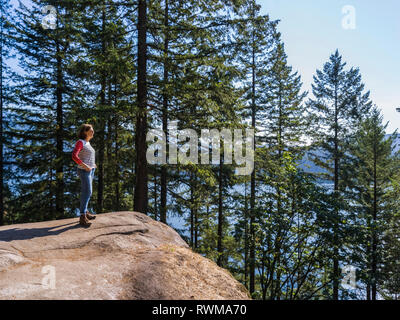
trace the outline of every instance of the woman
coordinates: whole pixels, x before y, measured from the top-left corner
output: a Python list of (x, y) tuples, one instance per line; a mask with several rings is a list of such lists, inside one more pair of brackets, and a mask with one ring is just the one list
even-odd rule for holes
[(95, 151), (89, 141), (93, 138), (94, 132), (92, 125), (88, 124), (83, 124), (80, 128), (78, 135), (79, 139), (76, 143), (72, 154), (72, 158), (78, 165), (78, 174), (81, 180), (80, 214), (80, 224), (87, 227), (91, 225), (90, 220), (95, 219), (95, 216), (89, 213), (87, 209), (90, 198), (92, 194), (92, 183), (96, 166), (95, 161)]

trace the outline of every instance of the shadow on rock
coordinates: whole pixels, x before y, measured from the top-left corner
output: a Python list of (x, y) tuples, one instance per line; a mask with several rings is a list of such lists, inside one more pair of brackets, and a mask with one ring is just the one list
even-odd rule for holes
[(4, 241), (7, 242), (17, 240), (26, 240), (39, 237), (43, 237), (57, 235), (69, 230), (83, 227), (75, 222), (66, 224), (53, 227), (41, 228), (36, 228), (24, 229), (16, 228), (5, 230), (0, 231), (0, 241)]

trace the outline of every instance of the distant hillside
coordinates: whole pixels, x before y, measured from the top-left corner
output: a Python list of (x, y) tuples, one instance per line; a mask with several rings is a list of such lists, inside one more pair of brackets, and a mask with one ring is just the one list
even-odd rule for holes
[[(313, 173), (322, 173), (327, 172), (327, 170), (318, 166), (311, 160), (310, 161), (310, 156), (309, 154), (305, 154), (305, 155), (299, 164), (299, 168), (300, 168), (306, 172)], [(393, 153), (399, 152), (400, 148), (400, 134), (396, 134), (398, 135), (393, 143), (394, 148)], [(319, 151), (314, 151), (318, 156), (322, 156), (323, 155), (323, 151), (321, 150)], [(389, 138), (391, 135), (386, 133), (385, 138)]]

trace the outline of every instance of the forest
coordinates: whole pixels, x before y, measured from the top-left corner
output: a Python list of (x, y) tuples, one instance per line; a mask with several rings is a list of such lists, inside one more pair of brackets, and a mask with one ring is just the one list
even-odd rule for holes
[[(254, 300), (328, 300), (351, 299), (371, 300), (400, 298), (400, 159), (396, 148), (397, 132), (388, 135), (381, 109), (371, 99), (358, 67), (348, 65), (337, 48), (329, 48), (325, 63), (316, 70), (311, 88), (303, 88), (301, 75), (289, 65), (278, 21), (261, 12), (261, 6), (254, 0), (20, 0), (2, 0), (0, 29), (0, 225), (76, 217), (79, 206), (80, 183), (71, 154), (80, 124), (91, 123), (95, 132), (92, 144), (96, 151), (96, 171), (91, 205), (97, 214), (115, 211), (138, 211), (166, 224), (172, 219), (180, 222), (179, 233), (194, 251), (210, 259), (227, 270), (248, 289)], [(218, 163), (179, 163), (150, 164), (146, 159), (148, 144), (146, 134), (152, 129), (162, 130), (168, 139), (169, 127), (175, 121), (179, 130), (193, 129), (200, 135), (201, 129), (254, 129), (254, 165), (250, 175), (235, 175), (236, 163), (224, 163), (223, 148)]]

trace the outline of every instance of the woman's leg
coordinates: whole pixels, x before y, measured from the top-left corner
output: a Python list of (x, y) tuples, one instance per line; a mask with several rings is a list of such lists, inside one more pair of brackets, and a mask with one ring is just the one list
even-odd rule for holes
[(88, 204), (89, 201), (92, 193), (91, 172), (87, 172), (87, 171), (82, 169), (78, 169), (81, 180), (81, 188), (80, 209), (80, 214), (83, 215), (86, 213)]
[[(93, 181), (95, 168), (93, 168), (89, 173), (89, 180), (90, 184), (89, 185), (89, 198), (90, 200), (91, 194), (92, 196), (93, 185)], [(87, 212), (87, 207), (86, 210), (85, 212)], [(88, 203), (89, 201), (88, 199)]]

